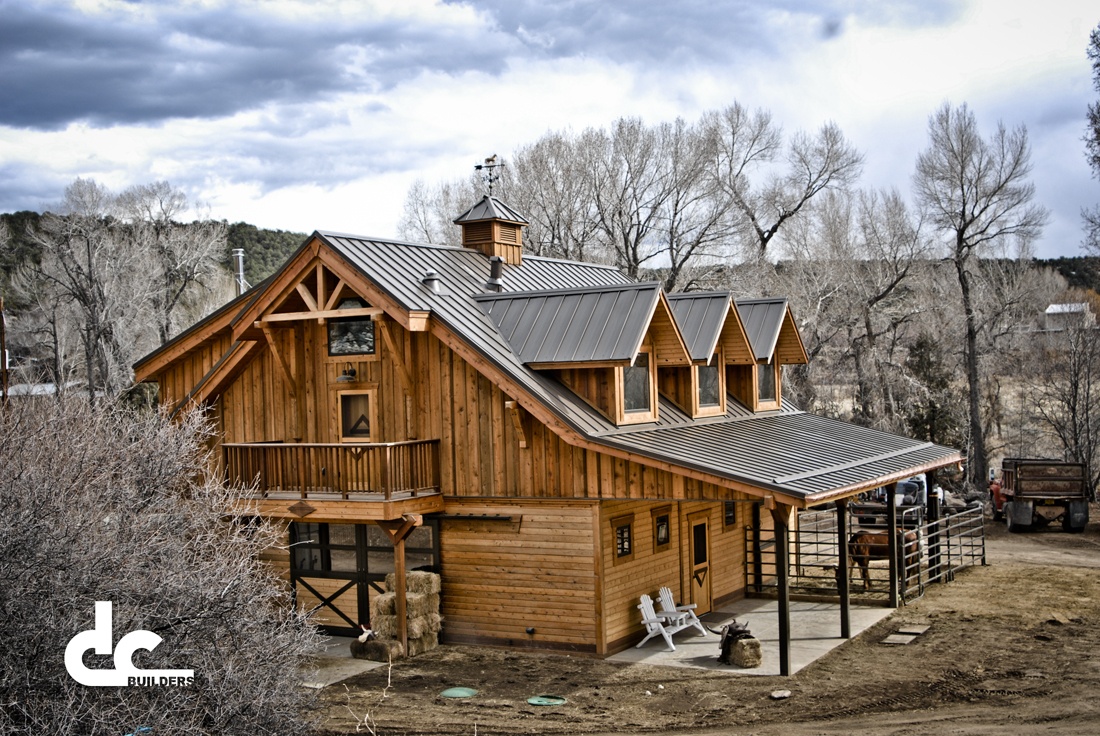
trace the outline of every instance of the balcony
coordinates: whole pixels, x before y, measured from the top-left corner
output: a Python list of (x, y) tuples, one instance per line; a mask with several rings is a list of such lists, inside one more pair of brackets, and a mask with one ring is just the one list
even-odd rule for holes
[[(416, 440), (396, 443), (343, 443), (319, 444), (293, 443), (228, 443), (223, 445), (224, 468), (229, 481), (252, 489), (261, 515), (320, 520), (331, 513), (342, 516), (363, 514), (365, 518), (398, 518), (403, 513), (429, 513), (440, 506), (439, 440)], [(347, 502), (382, 502), (386, 510), (352, 512)]]

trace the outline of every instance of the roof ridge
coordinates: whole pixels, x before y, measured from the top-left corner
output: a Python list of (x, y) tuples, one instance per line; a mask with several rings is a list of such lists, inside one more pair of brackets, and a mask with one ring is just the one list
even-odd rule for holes
[(561, 296), (586, 293), (604, 293), (614, 291), (625, 291), (634, 289), (638, 290), (660, 288), (660, 282), (655, 281), (651, 282), (634, 282), (621, 284), (598, 285), (585, 287), (545, 289), (481, 294), (472, 296), (477, 301), (491, 301), (544, 296)]

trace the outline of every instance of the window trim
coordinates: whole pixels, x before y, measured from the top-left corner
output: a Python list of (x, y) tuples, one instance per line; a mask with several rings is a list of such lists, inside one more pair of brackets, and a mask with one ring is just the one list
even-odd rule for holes
[[(780, 366), (773, 355), (771, 362), (754, 364), (753, 383), (755, 403), (757, 411), (778, 409), (781, 405), (781, 385)], [(775, 395), (774, 399), (765, 400), (760, 397), (760, 385), (759, 380), (761, 368), (771, 367), (774, 378), (774, 390)]]
[[(666, 551), (671, 548), (672, 527), (672, 523), (671, 505), (665, 505), (651, 509), (651, 515), (653, 534), (653, 549), (654, 553)], [(667, 539), (663, 542), (659, 542), (659, 521), (661, 517), (665, 517), (667, 526)]]
[[(634, 514), (630, 513), (610, 518), (611, 536), (612, 545), (611, 550), (613, 564), (618, 565), (633, 561), (637, 546), (634, 530)], [(619, 554), (619, 530), (624, 527), (628, 529), (630, 550), (623, 554)]]
[(627, 411), (625, 407), (625, 369), (632, 366), (618, 366), (615, 372), (616, 378), (617, 398), (616, 405), (617, 425), (655, 422), (658, 418), (657, 368), (653, 348), (644, 344), (638, 351), (638, 355), (646, 354), (648, 363), (650, 406), (649, 411)]
[[(338, 442), (361, 443), (372, 443), (378, 441), (377, 396), (377, 390), (374, 386), (367, 388), (341, 389), (335, 391), (336, 433)], [(369, 435), (365, 437), (346, 437), (344, 431), (343, 397), (348, 395), (368, 395), (368, 409)]]
[[(720, 348), (713, 354), (710, 365), (704, 366), (692, 366), (692, 408), (694, 417), (723, 415), (726, 411), (726, 382), (724, 357)], [(699, 369), (704, 367), (713, 367), (717, 370), (719, 401), (717, 405), (702, 405), (700, 399), (701, 382), (699, 378)]]
[[(379, 360), (380, 354), (379, 336), (375, 319), (371, 317), (352, 316), (354, 317), (331, 317), (325, 320), (325, 353), (324, 358), (326, 362), (338, 362), (336, 363)], [(354, 322), (369, 322), (371, 326), (373, 352), (339, 353), (333, 353), (331, 345), (331, 332), (333, 324)], [(342, 305), (350, 300), (357, 300), (362, 307), (369, 307), (369, 303), (360, 297), (354, 296), (349, 296), (341, 299), (340, 304)], [(337, 311), (342, 307), (338, 306)]]
[[(738, 500), (727, 500), (723, 502), (723, 531), (734, 530), (738, 528), (738, 518), (739, 514), (737, 508)], [(728, 517), (727, 510), (732, 508), (733, 512), (733, 519), (731, 522)]]

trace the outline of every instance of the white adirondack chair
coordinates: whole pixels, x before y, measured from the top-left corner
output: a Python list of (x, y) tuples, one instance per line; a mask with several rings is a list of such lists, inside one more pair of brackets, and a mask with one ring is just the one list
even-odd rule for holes
[(674, 600), (671, 589), (667, 587), (662, 587), (659, 591), (659, 599), (662, 610), (658, 614), (668, 616), (681, 616), (685, 622), (685, 626), (695, 626), (705, 637), (708, 633), (694, 612), (697, 604), (685, 604), (677, 605)]
[(635, 647), (639, 648), (651, 638), (658, 635), (662, 636), (668, 646), (667, 651), (676, 651), (672, 639), (672, 635), (691, 625), (684, 614), (675, 614), (659, 613), (655, 612), (652, 599), (648, 594), (643, 594), (637, 607), (641, 612), (643, 625), (647, 628), (647, 635)]

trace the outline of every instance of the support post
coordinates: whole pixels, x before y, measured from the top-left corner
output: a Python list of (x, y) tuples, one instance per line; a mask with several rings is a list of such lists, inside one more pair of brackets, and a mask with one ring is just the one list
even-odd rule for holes
[(773, 517), (776, 548), (775, 549), (778, 589), (778, 614), (780, 675), (789, 676), (791, 672), (790, 582), (789, 577), (789, 531), (792, 524), (793, 507), (777, 503), (771, 511)]
[(753, 536), (752, 545), (753, 573), (753, 584), (755, 592), (759, 594), (763, 589), (763, 563), (762, 559), (763, 549), (761, 538), (762, 523), (761, 522), (761, 503), (752, 503), (752, 532)]
[(845, 639), (851, 639), (850, 612), (850, 583), (849, 574), (850, 566), (849, 557), (847, 520), (849, 499), (845, 498), (836, 501), (837, 527), (837, 537), (839, 556), (839, 568), (837, 572), (837, 579), (841, 616), (841, 637)]
[(897, 511), (896, 500), (898, 483), (887, 485), (886, 501), (887, 505), (887, 526), (886, 533), (888, 541), (889, 567), (889, 587), (888, 606), (892, 608), (898, 608), (900, 604), (899, 599), (899, 556)]
[(927, 505), (928, 553), (928, 582), (937, 581), (940, 575), (940, 559), (941, 555), (940, 548), (941, 502), (938, 494), (933, 494), (931, 490), (931, 479), (930, 474), (925, 476), (926, 488), (928, 488)]
[(408, 651), (407, 600), (405, 558), (405, 540), (417, 526), (422, 525), (423, 519), (421, 515), (405, 514), (401, 520), (375, 522), (389, 535), (394, 547), (394, 571), (395, 603), (397, 619), (397, 629), (398, 639), (402, 644), (403, 650), (407, 657)]

